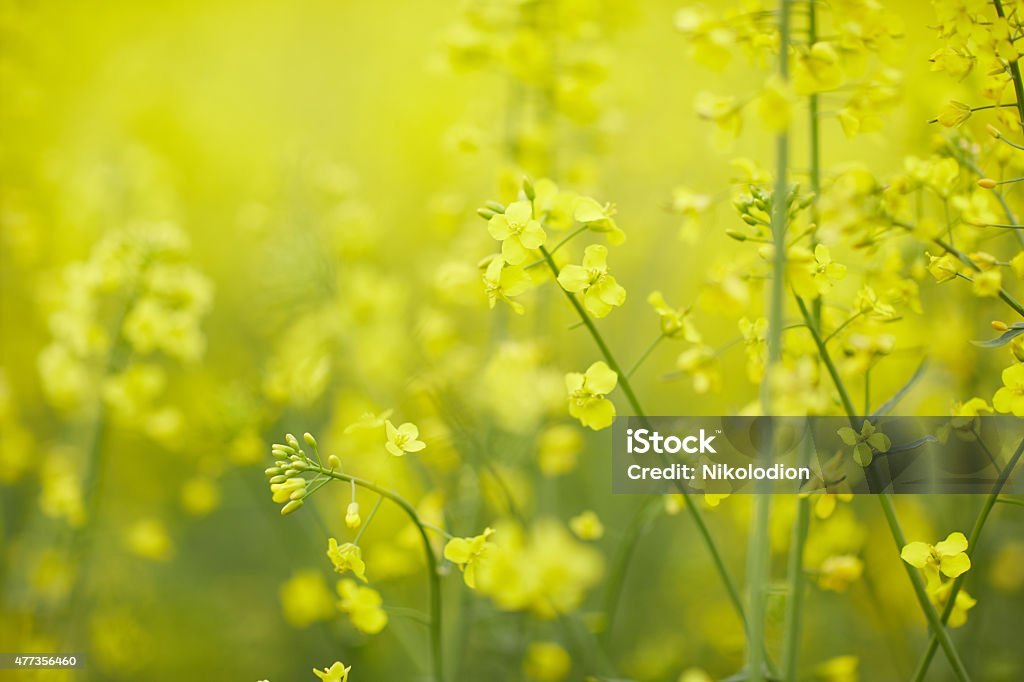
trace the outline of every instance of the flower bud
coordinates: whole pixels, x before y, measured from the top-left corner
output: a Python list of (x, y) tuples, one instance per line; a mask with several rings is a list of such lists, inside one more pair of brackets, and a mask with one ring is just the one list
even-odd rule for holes
[(523, 178), (522, 186), (524, 194), (531, 202), (535, 200), (536, 196), (535, 190), (532, 183), (528, 177)]
[(743, 233), (736, 230), (730, 229), (726, 229), (725, 234), (729, 237), (737, 241), (741, 242), (746, 241), (748, 237)]
[(269, 479), (269, 483), (274, 484), (281, 483), (287, 480), (287, 476), (283, 474), (279, 474), (281, 475), (276, 475)]
[(987, 178), (982, 178), (977, 181), (977, 185), (982, 188), (991, 190), (995, 188), (998, 184), (994, 179), (989, 178), (985, 177)]
[(265, 476), (276, 476), (282, 473), (282, 467), (270, 467), (265, 470)]
[(489, 220), (497, 214), (491, 210), (487, 208), (478, 208), (476, 211), (479, 216), (485, 220)]
[(341, 470), (341, 462), (337, 455), (332, 454), (328, 456), (327, 460), (330, 470)]
[(362, 521), (359, 511), (359, 505), (357, 502), (353, 502), (348, 505), (345, 519), (346, 527), (353, 529), (358, 527), (361, 525)]
[(307, 445), (312, 448), (316, 449), (318, 444), (316, 440), (312, 434), (308, 432), (303, 433), (303, 438)]
[(496, 213), (504, 214), (505, 210), (504, 206), (498, 202), (494, 201), (489, 201), (485, 203), (485, 207), (490, 210)]
[(304, 487), (291, 493), (289, 499), (293, 501), (296, 500), (300, 500), (306, 497), (309, 491)]
[(304, 501), (300, 499), (296, 500), (293, 500), (284, 505), (281, 510), (281, 515), (285, 516), (292, 513), (296, 511), (304, 505)]
[(297, 451), (300, 447), (298, 442), (296, 438), (293, 434), (289, 433), (286, 436), (286, 442), (292, 449)]
[(988, 132), (994, 137), (998, 139), (1002, 137), (1000, 131), (993, 125), (989, 124), (987, 127)]
[(992, 329), (998, 332), (1004, 332), (1008, 330), (1009, 326), (1004, 322), (997, 320), (992, 320), (991, 325)]

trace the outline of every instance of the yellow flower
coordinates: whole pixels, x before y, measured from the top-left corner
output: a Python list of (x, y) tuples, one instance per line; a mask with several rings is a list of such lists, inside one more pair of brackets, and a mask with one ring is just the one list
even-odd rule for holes
[(755, 383), (760, 382), (763, 377), (765, 365), (767, 358), (767, 338), (768, 320), (762, 317), (752, 321), (746, 317), (739, 319), (738, 325), (744, 340), (745, 350), (748, 358), (747, 367), (748, 378)]
[(906, 563), (924, 570), (931, 590), (937, 589), (940, 585), (940, 573), (950, 578), (956, 578), (971, 568), (971, 561), (966, 552), (969, 543), (961, 532), (952, 532), (945, 540), (933, 545), (918, 541), (907, 544), (901, 551), (901, 557)]
[(596, 513), (590, 510), (586, 510), (580, 514), (570, 519), (569, 524), (571, 530), (580, 540), (599, 540), (604, 535), (604, 527)]
[(699, 343), (702, 338), (692, 323), (689, 309), (674, 309), (667, 304), (661, 291), (654, 291), (649, 294), (647, 301), (654, 309), (659, 317), (661, 331), (664, 336), (671, 338), (679, 336), (691, 343)]
[(1024, 417), (1024, 365), (1017, 363), (1003, 370), (1002, 379), (1004, 386), (995, 393), (992, 404), (997, 411), (1005, 413), (1011, 413), (1019, 417)]
[(699, 345), (685, 351), (677, 358), (677, 367), (683, 372), (692, 375), (694, 392), (702, 394), (712, 391), (716, 391), (720, 388), (721, 378), (718, 369), (718, 362), (716, 353), (711, 347), (704, 345)]
[(569, 395), (569, 413), (584, 425), (594, 430), (599, 430), (611, 425), (616, 413), (614, 404), (604, 396), (615, 388), (619, 376), (601, 360), (592, 364), (584, 374), (570, 372), (566, 376), (566, 385)]
[(385, 447), (389, 453), (395, 456), (403, 456), (406, 452), (413, 453), (423, 450), (426, 446), (423, 441), (418, 440), (419, 432), (418, 427), (409, 421), (397, 427), (389, 420), (385, 420), (385, 425), (387, 437)]
[(476, 588), (476, 571), (480, 560), (484, 558), (494, 545), (488, 539), (495, 531), (491, 528), (486, 528), (482, 534), (467, 538), (452, 538), (446, 545), (444, 549), (444, 557), (449, 561), (458, 565), (463, 574), (465, 584), (471, 588)]
[(165, 525), (157, 519), (146, 518), (135, 521), (129, 528), (125, 537), (126, 544), (131, 551), (141, 557), (156, 561), (163, 561), (169, 558), (173, 550), (173, 546)]
[(588, 312), (596, 317), (605, 317), (615, 306), (620, 306), (626, 301), (626, 290), (620, 286), (612, 275), (608, 274), (607, 265), (607, 248), (602, 245), (590, 245), (585, 249), (582, 265), (571, 264), (564, 267), (558, 275), (558, 282), (568, 292), (582, 294), (583, 303)]
[(361, 580), (366, 582), (365, 565), (361, 555), (361, 550), (358, 546), (351, 543), (345, 543), (339, 546), (337, 540), (332, 537), (329, 541), (327, 556), (331, 561), (336, 572), (343, 573), (350, 570)]
[(508, 205), (503, 213), (495, 214), (488, 222), (488, 230), (493, 238), (502, 242), (502, 255), (508, 263), (516, 265), (523, 263), (529, 256), (531, 251), (543, 245), (546, 239), (546, 235), (539, 222), (533, 218), (532, 204), (528, 201), (517, 201)]
[(994, 269), (978, 273), (973, 276), (972, 290), (974, 294), (979, 297), (996, 297), (1001, 293), (1002, 274), (999, 270)]
[(579, 197), (576, 202), (573, 214), (574, 219), (583, 224), (591, 231), (607, 234), (609, 244), (618, 245), (625, 241), (625, 234), (617, 225), (613, 218), (616, 209), (610, 204), (602, 205), (592, 198), (586, 197)]
[[(974, 607), (978, 602), (963, 589), (960, 589), (957, 593), (952, 610), (947, 621), (947, 626), (955, 628), (963, 626), (967, 619), (967, 611)], [(941, 611), (948, 601), (954, 581), (947, 581), (929, 592), (930, 601)]]
[(842, 71), (839, 61), (839, 55), (834, 45), (828, 42), (816, 42), (809, 49), (805, 48), (797, 51), (793, 72), (793, 90), (798, 95), (807, 95), (823, 91), (835, 89), (842, 83)]
[(494, 257), (489, 262), (482, 276), (490, 309), (495, 306), (498, 300), (504, 300), (518, 314), (522, 314), (526, 311), (522, 304), (512, 300), (512, 298), (526, 292), (530, 288), (532, 281), (526, 270), (520, 267), (507, 264), (502, 257)]
[(813, 268), (813, 278), (818, 291), (821, 295), (825, 295), (831, 290), (833, 282), (844, 278), (847, 271), (847, 266), (833, 262), (828, 247), (819, 243), (815, 248), (814, 253), (815, 262)]
[(366, 634), (376, 634), (383, 630), (388, 622), (388, 616), (382, 607), (383, 601), (381, 595), (374, 589), (361, 586), (349, 579), (341, 579), (337, 585), (337, 591), (341, 598), (337, 606), (342, 612), (347, 613), (354, 627)]
[(931, 256), (930, 254), (926, 254), (929, 260), (927, 268), (930, 274), (935, 278), (938, 283), (944, 282), (955, 278), (960, 269), (960, 261), (950, 253), (946, 253), (940, 257)]
[(824, 682), (858, 682), (860, 678), (858, 674), (859, 660), (856, 656), (850, 655), (845, 655), (832, 658), (817, 666), (815, 670), (816, 679), (822, 680)]
[(948, 127), (955, 127), (960, 125), (970, 118), (972, 111), (969, 105), (951, 99), (947, 104), (943, 106), (938, 115), (936, 120), (943, 126)]
[(528, 646), (523, 666), (523, 671), (529, 678), (538, 682), (559, 682), (567, 677), (572, 667), (571, 658), (566, 650), (556, 642), (533, 642)]
[(821, 589), (836, 592), (844, 592), (850, 584), (859, 580), (863, 572), (863, 563), (858, 557), (851, 555), (835, 555), (827, 558), (820, 566), (818, 576), (818, 583)]
[(784, 130), (789, 124), (792, 106), (792, 94), (787, 84), (776, 75), (772, 75), (766, 82), (762, 91), (757, 99), (756, 108), (759, 119), (769, 130), (777, 132)]
[(583, 447), (582, 438), (577, 428), (566, 424), (562, 424), (547, 428), (540, 436), (538, 446), (538, 457), (540, 472), (547, 477), (552, 477), (561, 475), (571, 472), (576, 466), (577, 458)]
[(313, 673), (317, 675), (322, 682), (347, 682), (351, 666), (346, 667), (342, 662), (335, 661), (330, 668), (326, 668), (322, 671), (314, 668)]

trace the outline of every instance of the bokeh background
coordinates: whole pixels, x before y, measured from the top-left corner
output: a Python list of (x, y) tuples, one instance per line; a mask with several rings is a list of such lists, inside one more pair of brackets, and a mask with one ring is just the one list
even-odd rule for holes
[[(690, 307), (704, 339), (721, 350), (721, 390), (701, 394), (675, 364), (683, 345), (660, 344), (633, 380), (652, 414), (724, 414), (751, 410), (760, 388), (748, 378), (735, 312), (704, 292), (741, 249), (723, 230), (740, 224), (730, 201), (737, 156), (770, 166), (774, 136), (751, 121), (727, 149), (694, 113), (695, 96), (706, 89), (746, 96), (765, 76), (738, 56), (718, 72), (699, 65), (673, 21), (679, 2), (566, 2), (549, 37), (563, 54), (578, 54), (579, 108), (538, 115), (531, 77), (476, 57), (502, 42), (501, 32), (466, 36), (474, 14), (512, 3), (387, 2), (3, 2), (0, 21), (0, 651), (81, 651), (87, 667), (75, 672), (0, 672), (0, 680), (302, 680), (337, 659), (353, 666), (352, 681), (427, 679), (427, 634), (415, 615), (426, 607), (422, 557), (403, 515), (386, 504), (362, 540), (369, 573), (391, 611), (383, 634), (364, 636), (338, 610), (325, 539), (351, 537), (342, 520), (351, 492), (342, 484), (327, 486), (306, 509), (283, 519), (270, 501), (263, 470), (283, 433), (311, 431), (349, 470), (398, 490), (457, 536), (471, 536), (520, 510), (528, 525), (555, 518), (566, 536), (543, 551), (595, 564), (573, 611), (600, 636), (620, 678), (655, 681), (727, 676), (743, 663), (743, 632), (692, 525), (673, 506), (647, 520), (621, 589), (615, 631), (601, 632), (609, 575), (643, 500), (610, 496), (610, 432), (586, 432), (565, 414), (563, 376), (600, 359), (558, 292), (528, 294), (528, 315), (488, 309), (476, 264), (496, 249), (475, 209), (488, 199), (506, 200), (522, 175), (543, 176), (615, 204), (628, 241), (611, 252), (610, 265), (630, 297), (600, 328), (617, 355), (630, 365), (659, 332), (645, 296), (657, 288), (675, 305)], [(806, 605), (803, 666), (808, 679), (906, 680), (926, 641), (924, 622), (873, 499), (857, 499), (813, 523), (805, 561), (811, 575), (833, 554), (862, 558), (864, 574), (838, 591), (811, 585)], [(955, 400), (993, 395), (1005, 358), (966, 343), (990, 335), (988, 320), (1006, 317), (995, 301), (922, 278), (922, 310), (902, 320), (896, 349), (873, 376), (876, 401), (894, 392), (927, 354), (930, 369), (899, 409), (911, 414), (947, 414)], [(904, 34), (891, 67), (902, 71), (898, 102), (885, 108), (883, 130), (848, 139), (823, 102), (823, 157), (831, 175), (863, 167), (879, 178), (903, 171), (907, 155), (929, 156), (949, 132), (927, 123), (949, 99), (963, 99), (969, 83), (931, 72), (929, 57), (937, 48), (930, 3), (903, 1), (890, 5)], [(454, 566), (444, 574), (447, 663), (452, 680), (558, 679), (525, 664), (531, 642), (556, 641), (573, 659), (568, 679), (583, 679), (587, 647), (555, 620), (501, 608), (467, 590)], [(979, 603), (956, 636), (968, 665), (984, 681), (1024, 677), (1017, 626), (1024, 603), (1024, 515), (1002, 506), (976, 553), (968, 587)], [(950, 496), (896, 502), (909, 537), (933, 542), (969, 526), (980, 500)], [(742, 578), (751, 503), (738, 497), (707, 508), (709, 523), (734, 574)], [(381, 433), (345, 430), (364, 413), (387, 410), (418, 424), (428, 447), (421, 455), (390, 458)], [(776, 588), (769, 591), (768, 638), (777, 641), (786, 595), (782, 585), (795, 500), (777, 499), (771, 525)], [(126, 282), (160, 264), (169, 268), (150, 291), (165, 307), (123, 332)], [(596, 542), (572, 539), (564, 523), (587, 508), (596, 511), (606, 530)], [(879, 253), (852, 251), (841, 255), (855, 280)], [(709, 198), (694, 221), (678, 200), (683, 188)], [(794, 172), (800, 173), (807, 144), (794, 138)], [(528, 72), (533, 46), (525, 40), (518, 63)], [(929, 680), (950, 674), (940, 657)], [(365, 514), (375, 499), (358, 492)]]

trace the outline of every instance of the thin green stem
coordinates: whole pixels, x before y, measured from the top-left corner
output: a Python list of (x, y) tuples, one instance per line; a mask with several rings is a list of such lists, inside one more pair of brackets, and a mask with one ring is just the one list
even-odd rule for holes
[(611, 641), (614, 636), (614, 627), (619, 605), (623, 585), (632, 559), (641, 536), (660, 508), (662, 501), (661, 496), (652, 496), (647, 499), (634, 515), (626, 531), (625, 537), (620, 546), (619, 554), (614, 564), (608, 581), (604, 599), (606, 619), (604, 634), (605, 641)]
[[(933, 631), (938, 635), (939, 643), (958, 678), (962, 682), (967, 682), (970, 678), (948, 634), (941, 624), (938, 614), (928, 598), (924, 582), (919, 572), (913, 567), (901, 561), (907, 573), (920, 606)], [(820, 355), (839, 394), (851, 426), (856, 430), (856, 413), (844, 384), (816, 327), (811, 324), (810, 315), (802, 299), (796, 296), (797, 304), (808, 325)], [(897, 546), (898, 553), (907, 544), (905, 536), (899, 523), (891, 497), (888, 493), (880, 492), (877, 495), (892, 536)], [(875, 482), (873, 471), (870, 467), (864, 471), (870, 482)]]
[[(797, 512), (792, 534), (788, 562), (788, 600), (786, 606), (782, 664), (783, 679), (792, 682), (797, 681), (799, 666), (799, 648), (802, 630), (804, 595), (804, 576), (803, 556), (810, 522), (810, 497), (800, 497), (797, 501)], [(813, 443), (808, 435), (801, 450), (798, 466), (808, 466), (813, 452)]]
[(662, 333), (652, 342), (637, 360), (627, 373), (626, 376), (631, 378), (649, 356), (667, 336)]
[[(685, 507), (698, 530), (727, 592), (731, 603), (742, 621), (745, 632), (749, 632), (749, 624), (740, 594), (726, 567), (722, 556), (710, 533), (699, 507), (694, 503), (680, 481), (675, 481), (683, 497)], [(587, 329), (609, 367), (619, 376), (619, 385), (637, 416), (647, 425), (647, 417), (629, 381), (594, 323), (575, 295), (563, 289), (559, 286), (577, 313), (582, 323)], [(559, 269), (547, 250), (541, 247), (541, 252), (557, 282)]]
[[(772, 415), (771, 372), (782, 358), (782, 343), (786, 254), (786, 236), (789, 207), (788, 197), (789, 143), (788, 131), (784, 130), (776, 137), (776, 157), (775, 180), (772, 198), (771, 228), (773, 244), (772, 276), (768, 302), (768, 321), (766, 381), (762, 382), (761, 401), (763, 414)], [(761, 682), (766, 679), (765, 651), (763, 647), (767, 601), (766, 587), (769, 578), (771, 497), (767, 480), (756, 483), (753, 516), (748, 544), (747, 570), (747, 586), (750, 614), (750, 635), (747, 647), (747, 670), (751, 682)], [(781, 0), (779, 6), (779, 45), (778, 72), (781, 79), (787, 82), (789, 70), (788, 52), (790, 45), (790, 0)], [(757, 457), (763, 461), (769, 456), (766, 450)]]
[(384, 496), (379, 496), (367, 517), (363, 522), (358, 532), (353, 541), (353, 545), (358, 545), (361, 538), (377, 513), (384, 499)]
[[(1018, 111), (1020, 124), (1024, 124), (1024, 82), (1022, 78), (1018, 60), (1010, 60), (1008, 64), (1014, 88), (1016, 100), (1015, 105)], [(1000, 18), (1005, 19), (1005, 14), (1001, 0), (993, 0), (993, 4), (997, 14)]]
[[(968, 555), (973, 555), (985, 524), (996, 502), (1006, 502), (1006, 499), (999, 496), (1007, 480), (1024, 452), (1024, 440), (1022, 440), (1013, 455), (1000, 472), (976, 519), (968, 540)], [(920, 682), (924, 680), (939, 643), (939, 639), (934, 632), (912, 678), (913, 682)], [(954, 580), (941, 616), (941, 627), (947, 623), (955, 605), (956, 598), (961, 588), (966, 574), (962, 574)], [(1017, 502), (1023, 507), (1024, 503)]]
[(1024, 500), (1014, 498), (1004, 497), (998, 497), (996, 502), (1000, 503), (1005, 504), (1024, 507)]
[(320, 475), (350, 483), (374, 492), (395, 504), (403, 510), (416, 527), (420, 536), (427, 564), (429, 591), (430, 634), (431, 658), (433, 677), (436, 682), (443, 682), (442, 615), (440, 580), (438, 569), (438, 561), (426, 531), (426, 527), (413, 506), (399, 494), (366, 480), (336, 471), (326, 469), (309, 461), (305, 469)]

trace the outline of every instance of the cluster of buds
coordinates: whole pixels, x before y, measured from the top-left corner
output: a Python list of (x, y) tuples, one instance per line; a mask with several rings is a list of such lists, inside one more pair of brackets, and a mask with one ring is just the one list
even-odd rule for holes
[[(758, 185), (751, 185), (748, 192), (739, 194), (733, 201), (733, 205), (740, 215), (741, 220), (758, 231), (754, 237), (740, 231), (731, 229), (725, 230), (728, 236), (738, 241), (743, 241), (765, 237), (770, 229), (773, 212), (774, 199), (771, 191)], [(805, 209), (813, 203), (815, 194), (800, 194), (800, 188), (798, 184), (791, 187), (786, 199), (788, 219), (792, 219), (800, 211)]]
[[(301, 474), (309, 469), (311, 462), (301, 448), (297, 438), (292, 434), (286, 434), (286, 444), (273, 444), (271, 453), (277, 461), (274, 466), (266, 469), (265, 473), (269, 478), (270, 487), (273, 502), (284, 505), (281, 510), (281, 515), (287, 515), (301, 508), (310, 491), (307, 488), (307, 481)], [(303, 438), (307, 445), (316, 451), (317, 445), (312, 434), (306, 433)]]

